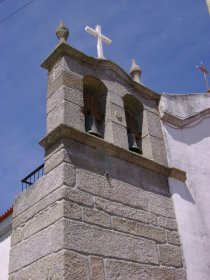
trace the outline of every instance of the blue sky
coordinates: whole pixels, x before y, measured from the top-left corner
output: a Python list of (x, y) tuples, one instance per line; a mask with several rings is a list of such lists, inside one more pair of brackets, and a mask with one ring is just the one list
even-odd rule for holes
[[(35, 0), (30, 5), (1, 23), (0, 24), (0, 83), (1, 87), (0, 116), (0, 212), (1, 213), (11, 206), (16, 195), (21, 192), (20, 180), (43, 162), (44, 152), (37, 142), (46, 134), (46, 100), (47, 74), (45, 70), (40, 67), (41, 62), (51, 53), (58, 41), (55, 35), (55, 31), (61, 18), (69, 28), (70, 32), (68, 43), (88, 55), (96, 57), (96, 40), (83, 30), (87, 24), (93, 28), (99, 23), (102, 27), (102, 32), (113, 41), (111, 45), (104, 48), (105, 56), (114, 61), (126, 71), (130, 68), (131, 58), (135, 58), (142, 69), (142, 82), (147, 86), (157, 92), (178, 93), (204, 92), (206, 90), (202, 75), (194, 66), (203, 61), (207, 69), (210, 70), (210, 19), (205, 0), (106, 0), (102, 1), (96, 0)], [(5, 0), (0, 3), (0, 21), (15, 10), (26, 4), (30, 0)]]

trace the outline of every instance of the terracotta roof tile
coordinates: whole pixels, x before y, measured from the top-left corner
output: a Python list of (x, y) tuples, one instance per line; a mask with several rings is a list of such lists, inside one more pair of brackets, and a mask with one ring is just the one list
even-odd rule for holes
[(6, 210), (3, 214), (0, 215), (0, 222), (7, 218), (11, 213), (12, 215), (13, 209), (13, 207), (10, 207), (10, 208)]

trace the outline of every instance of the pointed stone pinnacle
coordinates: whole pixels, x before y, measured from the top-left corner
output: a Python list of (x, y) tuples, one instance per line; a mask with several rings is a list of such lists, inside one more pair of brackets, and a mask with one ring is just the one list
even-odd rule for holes
[(136, 64), (135, 59), (132, 59), (132, 64), (130, 70), (130, 74), (135, 82), (140, 83), (141, 83), (140, 79), (141, 73), (142, 71), (140, 67)]
[(61, 41), (58, 43), (62, 43), (67, 41), (69, 35), (69, 31), (67, 27), (64, 24), (62, 20), (61, 20), (59, 25), (56, 31), (56, 34), (58, 38)]

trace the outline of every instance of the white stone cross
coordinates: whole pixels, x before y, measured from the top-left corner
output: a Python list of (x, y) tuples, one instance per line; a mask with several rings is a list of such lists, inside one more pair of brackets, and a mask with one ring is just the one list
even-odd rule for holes
[(90, 28), (92, 27), (87, 26), (85, 27), (85, 31), (96, 37), (97, 37), (97, 46), (98, 58), (104, 59), (103, 53), (103, 49), (102, 42), (103, 42), (109, 45), (110, 44), (112, 43), (112, 40), (111, 40), (107, 37), (103, 35), (102, 36), (101, 30), (101, 26), (97, 25), (95, 28), (95, 29)]

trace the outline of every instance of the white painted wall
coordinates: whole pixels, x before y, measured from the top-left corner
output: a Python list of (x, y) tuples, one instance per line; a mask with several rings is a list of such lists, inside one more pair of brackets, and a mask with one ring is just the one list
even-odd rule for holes
[(0, 280), (7, 280), (8, 278), (8, 274), (9, 260), (10, 242), (10, 236), (3, 241), (0, 241)]
[(9, 261), (10, 245), (12, 221), (12, 214), (9, 215), (9, 216), (2, 221), (0, 223), (0, 280), (6, 280), (8, 279)]
[[(195, 122), (188, 124), (189, 127), (180, 128), (173, 126), (169, 123), (163, 122), (163, 128), (169, 166), (178, 168), (187, 172), (187, 181), (183, 183), (173, 178), (169, 178), (169, 184), (174, 203), (178, 226), (187, 270), (188, 280), (210, 280), (210, 116), (205, 116), (205, 118), (201, 118)], [(187, 102), (185, 105), (188, 118), (190, 111)], [(168, 102), (164, 99), (161, 104), (162, 110), (169, 106), (164, 106), (163, 102)], [(185, 110), (184, 105), (181, 111)], [(196, 99), (194, 104), (196, 107)], [(167, 113), (171, 113), (169, 109)]]

